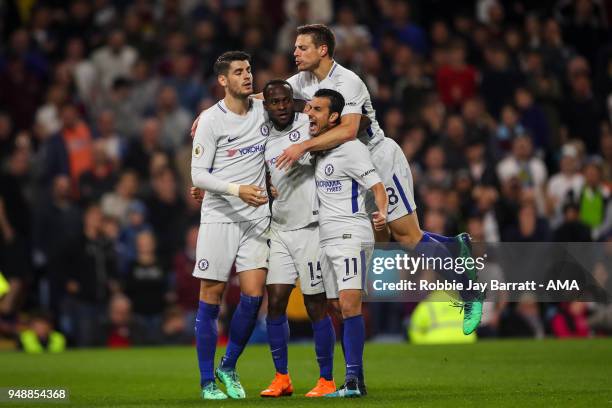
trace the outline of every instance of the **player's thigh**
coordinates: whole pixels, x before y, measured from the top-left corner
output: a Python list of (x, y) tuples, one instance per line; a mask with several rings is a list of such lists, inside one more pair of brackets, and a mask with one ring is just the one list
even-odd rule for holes
[(416, 212), (414, 212), (394, 220), (389, 223), (388, 226), (396, 241), (409, 247), (412, 248), (422, 239), (422, 232), (420, 228), (418, 217)]
[(268, 238), (269, 216), (256, 220), (240, 223), (240, 241), (238, 247), (235, 263), (240, 282), (241, 292), (250, 296), (263, 296), (264, 287), (266, 280), (269, 253)]
[(196, 262), (194, 267), (193, 276), (202, 279), (214, 281), (227, 282), (229, 277), (231, 268), (237, 253), (240, 241), (240, 230), (239, 223), (211, 223), (207, 224), (201, 224), (199, 229), (196, 250)]
[(299, 277), (301, 290), (304, 295), (317, 295), (325, 292), (320, 257), (321, 253), (319, 241), (319, 230), (317, 225), (312, 225), (295, 231), (291, 231), (287, 236), (286, 241), (297, 269)]
[(321, 266), (321, 271), (324, 288), (327, 299), (332, 300), (337, 300), (338, 296), (338, 288), (336, 276), (336, 273), (333, 266), (333, 262), (331, 258), (328, 254), (327, 246), (320, 249), (319, 262)]
[(282, 231), (270, 231), (270, 250), (267, 276), (266, 281), (266, 285), (281, 284), (295, 285), (296, 280), (298, 279), (299, 273), (289, 250), (285, 242), (285, 237)]
[[(380, 177), (385, 186), (388, 197), (388, 223), (412, 213), (416, 210), (416, 204), (414, 198), (414, 186), (411, 171), (408, 163), (401, 149), (397, 143), (391, 139), (386, 138), (377, 146), (371, 152), (373, 162)], [(370, 193), (366, 197), (366, 208), (369, 213), (376, 210), (373, 194)]]

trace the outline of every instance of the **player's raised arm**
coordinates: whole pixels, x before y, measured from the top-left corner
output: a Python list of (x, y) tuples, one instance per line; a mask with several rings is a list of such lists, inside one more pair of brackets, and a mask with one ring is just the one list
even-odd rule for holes
[(258, 206), (267, 203), (267, 197), (263, 188), (252, 185), (239, 185), (234, 183), (230, 183), (215, 176), (211, 172), (217, 147), (214, 133), (209, 122), (200, 120), (196, 128), (193, 144), (191, 171), (193, 186), (201, 190), (224, 195), (232, 195), (238, 197), (251, 206)]
[(337, 126), (322, 134), (315, 138), (310, 139), (299, 144), (296, 144), (286, 149), (279, 157), (276, 164), (278, 168), (287, 168), (302, 157), (306, 152), (327, 150), (335, 147), (347, 141), (355, 139), (357, 135), (362, 114), (349, 114), (341, 116), (341, 123)]

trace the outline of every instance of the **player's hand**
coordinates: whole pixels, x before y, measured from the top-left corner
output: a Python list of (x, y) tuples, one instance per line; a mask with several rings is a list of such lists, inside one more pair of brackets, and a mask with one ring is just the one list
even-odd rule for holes
[(291, 146), (284, 150), (282, 154), (277, 158), (276, 165), (277, 169), (287, 169), (297, 161), (304, 155), (306, 151), (301, 142)]
[(374, 227), (376, 231), (380, 231), (384, 228), (385, 228), (387, 221), (387, 216), (382, 214), (382, 213), (378, 211), (373, 213), (373, 221)]
[(255, 207), (268, 203), (268, 198), (265, 189), (255, 185), (240, 185), (239, 190), (239, 198), (249, 205)]
[(272, 185), (270, 185), (270, 192), (272, 196), (274, 199), (278, 198), (279, 194), (277, 189)]
[(191, 187), (190, 189), (190, 193), (191, 197), (195, 200), (200, 204), (202, 204), (204, 196), (204, 191), (196, 187)]

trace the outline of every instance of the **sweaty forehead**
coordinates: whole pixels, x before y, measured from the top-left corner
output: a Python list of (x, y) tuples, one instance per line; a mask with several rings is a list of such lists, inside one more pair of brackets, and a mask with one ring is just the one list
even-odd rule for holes
[(229, 70), (227, 71), (232, 72), (238, 69), (245, 69), (248, 67), (250, 67), (250, 63), (246, 60), (241, 60), (243, 61), (233, 61), (230, 63)]
[(287, 85), (281, 84), (274, 84), (269, 86), (266, 90), (265, 95), (266, 98), (280, 98), (291, 95), (291, 91)]
[(297, 36), (296, 41), (296, 45), (299, 46), (299, 45), (306, 46), (314, 46), (314, 43), (313, 38), (311, 34), (301, 34)]
[(316, 107), (325, 108), (329, 107), (330, 102), (327, 98), (321, 97), (314, 97), (309, 103), (312, 107)]

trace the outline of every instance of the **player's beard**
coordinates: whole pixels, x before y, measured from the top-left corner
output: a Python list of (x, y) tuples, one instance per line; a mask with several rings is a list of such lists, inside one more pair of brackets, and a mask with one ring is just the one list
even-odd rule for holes
[(242, 85), (236, 85), (230, 84), (227, 89), (231, 97), (237, 99), (245, 99), (249, 97), (252, 93), (252, 87), (250, 91), (244, 91)]

